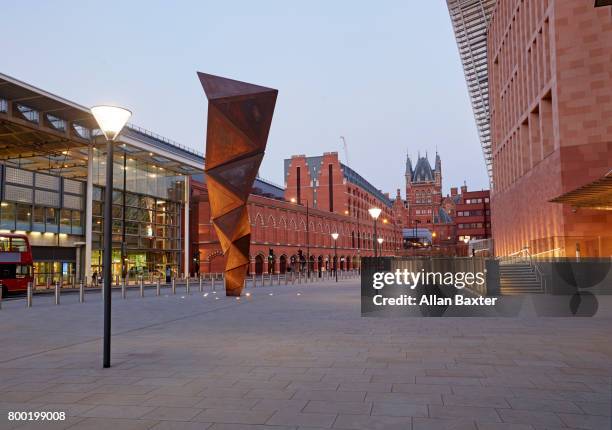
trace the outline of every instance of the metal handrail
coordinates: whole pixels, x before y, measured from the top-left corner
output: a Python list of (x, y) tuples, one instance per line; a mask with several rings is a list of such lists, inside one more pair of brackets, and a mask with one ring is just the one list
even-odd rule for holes
[(139, 126), (132, 123), (128, 123), (127, 127), (147, 136), (151, 137), (164, 143), (177, 147), (186, 151), (194, 155), (204, 157), (204, 153), (201, 152), (193, 148), (188, 147), (178, 142), (163, 136)]
[(545, 294), (547, 291), (546, 284), (546, 280), (542, 271), (538, 263), (534, 259), (530, 252), (528, 247), (525, 247), (524, 249), (526, 257), (528, 258), (529, 265), (533, 268), (536, 278), (539, 282)]
[(535, 260), (530, 252), (528, 247), (525, 247), (507, 256), (498, 257), (500, 263), (504, 262), (508, 262), (512, 264), (517, 263), (525, 263), (529, 265), (533, 270), (537, 280), (545, 293), (547, 292), (547, 288), (546, 279), (540, 266)]

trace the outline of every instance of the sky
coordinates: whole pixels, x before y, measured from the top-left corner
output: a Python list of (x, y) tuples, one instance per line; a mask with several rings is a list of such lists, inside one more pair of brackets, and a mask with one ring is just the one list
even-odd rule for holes
[(3, 3), (3, 33), (12, 35), (9, 43), (4, 43), (0, 71), (50, 92), (86, 106), (112, 102), (133, 111), (131, 122), (204, 153), (207, 101), (195, 71), (201, 71), (278, 89), (279, 94), (260, 175), (280, 185), (284, 184), (282, 160), (294, 154), (318, 155), (337, 150), (342, 162), (348, 163), (340, 136), (346, 137), (349, 165), (378, 188), (394, 196), (397, 188), (405, 191), (405, 160), (408, 152), (414, 161), (427, 153), (433, 167), (436, 149), (442, 158), (443, 192), (467, 182), (469, 189), (489, 188), (486, 170), (445, 0), (326, 1), (322, 0), (198, 1), (49, 1)]

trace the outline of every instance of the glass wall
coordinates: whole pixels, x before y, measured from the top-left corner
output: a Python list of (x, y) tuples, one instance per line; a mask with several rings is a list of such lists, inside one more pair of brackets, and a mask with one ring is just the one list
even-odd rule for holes
[(30, 171), (10, 166), (0, 166), (4, 177), (1, 186), (2, 201), (0, 203), (0, 229), (10, 230), (58, 233), (78, 235), (83, 235), (84, 182), (62, 178), (44, 173)]
[[(178, 272), (182, 250), (181, 230), (185, 180), (183, 175), (176, 175), (162, 168), (131, 158), (129, 154), (119, 151), (115, 152), (112, 220), (113, 254), (113, 276), (126, 276), (133, 280), (138, 276), (146, 276), (165, 273), (166, 266)], [(93, 199), (92, 272), (96, 275), (101, 274), (102, 258), (105, 165), (105, 152), (97, 149), (94, 153), (93, 181), (94, 185)]]

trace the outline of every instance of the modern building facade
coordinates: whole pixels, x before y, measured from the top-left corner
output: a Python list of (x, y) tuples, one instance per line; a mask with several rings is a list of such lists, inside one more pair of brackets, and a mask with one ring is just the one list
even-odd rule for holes
[(487, 27), (498, 0), (446, 0), (457, 43), (479, 136), (490, 180), (492, 182), (492, 158), (490, 120), (487, 52)]
[[(105, 144), (89, 109), (8, 76), (0, 74), (0, 230), (26, 233), (34, 250), (36, 284), (77, 279), (91, 279), (101, 269), (103, 196), (105, 182)], [(186, 271), (188, 266), (188, 220), (189, 176), (203, 170), (203, 155), (131, 124), (123, 132), (116, 143), (114, 172), (113, 219), (113, 272), (115, 276), (145, 275), (170, 268), (176, 273)]]
[(578, 0), (500, 0), (491, 20), (487, 37), (494, 190), (491, 195), (492, 225), (496, 254), (500, 256), (515, 254), (526, 248), (533, 255), (547, 257), (612, 256), (612, 212), (550, 201), (604, 177), (612, 165), (612, 28), (612, 15), (609, 7), (594, 8), (593, 2)]

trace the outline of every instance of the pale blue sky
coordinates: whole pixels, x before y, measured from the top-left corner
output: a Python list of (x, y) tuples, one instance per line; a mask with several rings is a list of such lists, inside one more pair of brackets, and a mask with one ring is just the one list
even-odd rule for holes
[(445, 0), (351, 1), (158, 1), (49, 1), (4, 3), (2, 7), (3, 34), (11, 36), (4, 45), (0, 71), (87, 106), (111, 101), (132, 109), (134, 123), (186, 145), (204, 151), (206, 100), (196, 75), (198, 70), (279, 89), (279, 96), (261, 174), (276, 183), (283, 184), (283, 159), (293, 154), (317, 155), (325, 151), (338, 151), (342, 160), (346, 161), (339, 136), (346, 136), (351, 166), (381, 190), (395, 194), (395, 188), (405, 189), (404, 172), (406, 149), (414, 157), (427, 151), (432, 165), (436, 146), (442, 158), (444, 192), (466, 180), (471, 190), (488, 187), (484, 163)]

